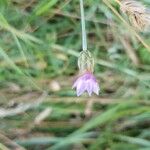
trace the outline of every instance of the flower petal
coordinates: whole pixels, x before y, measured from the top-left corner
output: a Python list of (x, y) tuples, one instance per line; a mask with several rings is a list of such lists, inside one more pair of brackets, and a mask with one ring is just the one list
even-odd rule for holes
[(86, 89), (90, 97), (92, 95), (93, 89), (93, 85), (92, 81), (88, 80), (90, 81), (87, 81), (86, 85)]
[(99, 95), (100, 88), (99, 87), (98, 83), (95, 83), (93, 90), (94, 93), (98, 95)]
[(74, 83), (72, 87), (72, 89), (76, 88), (78, 84), (79, 80), (78, 82), (78, 78)]
[(83, 81), (79, 83), (81, 84), (78, 84), (76, 91), (77, 91), (77, 96), (79, 96), (83, 94), (83, 93), (86, 89), (84, 82)]

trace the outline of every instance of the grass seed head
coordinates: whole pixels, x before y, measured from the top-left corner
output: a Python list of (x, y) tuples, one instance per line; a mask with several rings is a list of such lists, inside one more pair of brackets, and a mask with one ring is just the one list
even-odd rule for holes
[(134, 27), (138, 30), (142, 31), (143, 30), (148, 26), (150, 25), (150, 11), (148, 11), (146, 7), (141, 3), (137, 1), (133, 0), (122, 0), (121, 3), (121, 8), (120, 8), (122, 12), (127, 14), (132, 25)]

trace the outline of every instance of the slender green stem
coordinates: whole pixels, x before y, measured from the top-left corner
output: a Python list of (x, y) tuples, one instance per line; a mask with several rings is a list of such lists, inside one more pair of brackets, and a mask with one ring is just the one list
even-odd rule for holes
[(80, 0), (80, 7), (81, 15), (81, 19), (82, 33), (82, 48), (85, 52), (87, 49), (87, 43), (86, 34), (85, 21), (84, 11), (83, 0)]

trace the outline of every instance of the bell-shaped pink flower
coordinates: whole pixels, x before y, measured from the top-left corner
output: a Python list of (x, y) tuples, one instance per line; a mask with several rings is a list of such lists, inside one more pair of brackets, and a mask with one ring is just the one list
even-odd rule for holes
[(99, 86), (96, 80), (96, 79), (92, 73), (88, 72), (85, 73), (76, 80), (73, 85), (73, 88), (76, 88), (77, 96), (78, 96), (82, 95), (85, 91), (87, 91), (90, 97), (92, 95), (92, 91), (93, 92), (98, 95), (99, 94), (99, 90), (100, 90)]

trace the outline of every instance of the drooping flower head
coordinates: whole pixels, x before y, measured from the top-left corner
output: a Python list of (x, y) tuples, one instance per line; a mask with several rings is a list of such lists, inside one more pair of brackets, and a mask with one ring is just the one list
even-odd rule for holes
[(79, 96), (83, 94), (85, 92), (86, 92), (91, 96), (93, 92), (98, 95), (100, 89), (95, 77), (94, 78), (93, 72), (94, 64), (94, 60), (89, 51), (82, 51), (80, 54), (79, 58), (78, 59), (78, 64), (80, 72), (81, 75), (80, 75), (74, 83), (73, 86), (73, 88), (76, 88), (77, 96)]
[(92, 73), (88, 72), (85, 73), (78, 78), (73, 85), (73, 88), (76, 88), (77, 96), (78, 96), (82, 95), (85, 91), (88, 92), (89, 96), (91, 96), (93, 92), (98, 95), (99, 94), (99, 90), (100, 90), (99, 86), (96, 80), (96, 79)]

